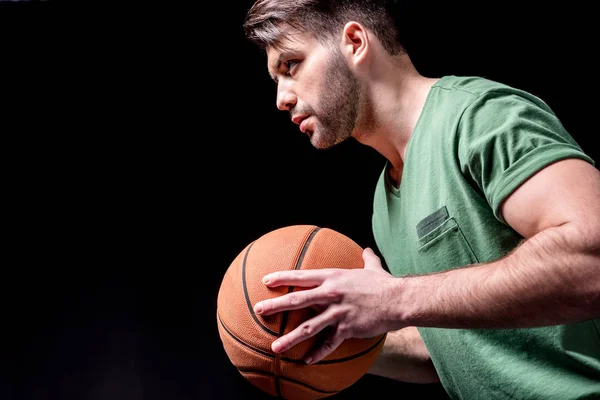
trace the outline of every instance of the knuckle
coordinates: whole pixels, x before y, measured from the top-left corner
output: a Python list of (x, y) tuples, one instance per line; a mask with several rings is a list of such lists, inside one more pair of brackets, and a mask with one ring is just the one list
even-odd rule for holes
[(295, 306), (299, 304), (301, 300), (299, 295), (295, 294), (290, 294), (289, 299), (289, 304), (293, 306)]
[(331, 288), (326, 292), (325, 296), (327, 300), (333, 302), (337, 302), (341, 301), (342, 296), (341, 292), (337, 289), (333, 288)]
[(310, 324), (306, 323), (301, 328), (300, 332), (302, 336), (306, 337), (311, 335), (313, 331), (312, 326), (311, 328)]
[(342, 270), (340, 269), (332, 269), (330, 272), (332, 278), (338, 277), (342, 274)]

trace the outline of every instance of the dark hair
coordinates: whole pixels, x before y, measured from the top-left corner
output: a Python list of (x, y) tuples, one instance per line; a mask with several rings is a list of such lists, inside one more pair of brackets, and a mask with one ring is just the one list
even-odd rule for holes
[(262, 48), (272, 47), (279, 48), (289, 32), (290, 27), (301, 32), (309, 32), (319, 41), (324, 42), (335, 37), (347, 22), (352, 21), (359, 22), (376, 35), (383, 46), (392, 56), (405, 51), (399, 39), (399, 32), (395, 18), (395, 6), (399, 1), (391, 0), (257, 0), (249, 10), (244, 25), (244, 30), (248, 39)]

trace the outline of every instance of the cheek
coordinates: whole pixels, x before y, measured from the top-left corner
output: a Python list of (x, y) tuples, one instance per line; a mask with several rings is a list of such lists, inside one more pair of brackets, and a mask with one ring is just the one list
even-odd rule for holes
[(328, 103), (327, 99), (331, 98), (334, 93), (331, 93), (332, 88), (328, 86), (326, 82), (324, 82), (320, 76), (314, 76), (302, 87), (303, 99), (305, 103), (306, 103), (316, 111), (318, 112), (324, 106)]
[(302, 78), (302, 90), (305, 95), (310, 97), (314, 100), (316, 99), (318, 100), (322, 93), (327, 92), (327, 85), (324, 81), (324, 69), (315, 62), (310, 63), (305, 65)]
[(314, 76), (309, 76), (304, 83), (301, 88), (301, 92), (307, 97), (314, 99), (314, 98), (318, 98), (322, 90), (322, 88), (318, 81), (318, 78)]

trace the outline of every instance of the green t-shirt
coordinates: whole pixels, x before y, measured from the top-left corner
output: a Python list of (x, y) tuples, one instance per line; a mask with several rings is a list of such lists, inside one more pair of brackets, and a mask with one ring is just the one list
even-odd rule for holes
[[(408, 144), (400, 187), (394, 187), (389, 179), (386, 165), (377, 184), (374, 197), (373, 228), (374, 238), (387, 266), (395, 276), (421, 274), (495, 260), (512, 250), (523, 238), (502, 219), (500, 205), (509, 194), (535, 172), (557, 160), (576, 157), (594, 163), (567, 132), (551, 109), (536, 96), (500, 83), (477, 77), (444, 76), (431, 88), (423, 110)], [(452, 399), (583, 399), (600, 398), (600, 318), (575, 324), (525, 329), (459, 329), (419, 328), (444, 387)]]

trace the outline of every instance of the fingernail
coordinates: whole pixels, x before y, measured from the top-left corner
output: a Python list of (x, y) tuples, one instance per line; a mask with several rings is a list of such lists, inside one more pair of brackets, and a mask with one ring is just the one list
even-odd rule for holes
[(272, 346), (272, 348), (274, 352), (278, 352), (280, 351), (282, 346), (280, 342), (275, 341)]
[(263, 310), (263, 309), (262, 305), (258, 304), (256, 306), (255, 304), (254, 310), (256, 314), (262, 314)]
[(263, 277), (262, 281), (264, 284), (268, 284), (270, 281), (269, 277)]
[(309, 356), (310, 357), (306, 357), (305, 360), (306, 363), (309, 364), (312, 362), (313, 358)]

